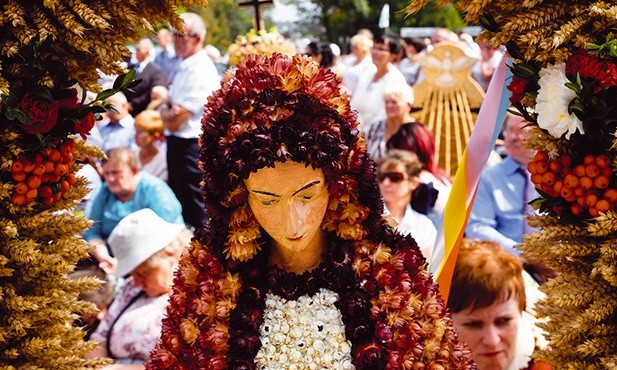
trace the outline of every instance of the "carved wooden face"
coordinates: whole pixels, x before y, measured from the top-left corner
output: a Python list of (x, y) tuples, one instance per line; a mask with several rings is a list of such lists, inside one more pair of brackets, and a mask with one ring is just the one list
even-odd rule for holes
[(263, 228), (273, 239), (276, 247), (290, 251), (307, 253), (310, 249), (321, 247), (322, 234), (320, 227), (328, 205), (329, 195), (324, 175), (321, 169), (315, 169), (302, 163), (288, 161), (284, 163), (277, 162), (274, 168), (263, 168), (251, 174), (245, 183), (249, 193), (248, 202), (257, 220)]

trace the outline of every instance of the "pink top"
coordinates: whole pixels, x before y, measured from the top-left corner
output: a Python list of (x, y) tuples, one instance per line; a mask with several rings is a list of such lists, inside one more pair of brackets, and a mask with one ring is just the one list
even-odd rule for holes
[[(150, 353), (159, 339), (161, 330), (161, 321), (168, 303), (168, 294), (157, 297), (150, 297), (143, 295), (128, 307), (120, 316), (113, 326), (110, 338), (110, 357), (121, 360), (128, 360), (132, 362), (144, 362), (149, 359)], [(140, 290), (134, 283), (133, 278), (129, 277), (125, 280), (125, 285), (115, 299), (101, 323), (91, 337), (92, 340), (100, 341), (102, 346), (106, 346), (110, 326), (119, 314)]]

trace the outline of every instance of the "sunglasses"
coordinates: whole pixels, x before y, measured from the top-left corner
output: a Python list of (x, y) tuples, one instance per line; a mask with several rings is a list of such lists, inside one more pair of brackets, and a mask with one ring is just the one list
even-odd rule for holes
[(385, 172), (383, 173), (378, 173), (377, 178), (379, 182), (383, 182), (387, 177), (392, 183), (399, 183), (405, 180), (406, 178), (405, 174), (404, 174), (400, 172)]

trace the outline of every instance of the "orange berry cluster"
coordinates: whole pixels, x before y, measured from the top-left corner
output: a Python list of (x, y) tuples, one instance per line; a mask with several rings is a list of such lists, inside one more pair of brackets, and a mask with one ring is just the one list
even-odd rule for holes
[(16, 184), (14, 193), (12, 197), (12, 203), (18, 206), (26, 205), (36, 200), (48, 207), (60, 199), (63, 193), (67, 192), (76, 181), (75, 175), (69, 172), (76, 144), (73, 139), (68, 138), (56, 146), (45, 147), (33, 153), (23, 154), (11, 164), (12, 177)]
[[(563, 198), (569, 205), (568, 211), (575, 216), (585, 216), (598, 217), (601, 213), (616, 209), (617, 200), (617, 189), (611, 186), (612, 175), (611, 160), (609, 156), (605, 154), (594, 155), (590, 154), (584, 156), (581, 163), (575, 163), (569, 155), (563, 155), (555, 159), (550, 159), (546, 151), (538, 151), (527, 167), (531, 175), (532, 182), (543, 192), (554, 198)], [(563, 206), (555, 205), (552, 210), (560, 216), (565, 210)]]

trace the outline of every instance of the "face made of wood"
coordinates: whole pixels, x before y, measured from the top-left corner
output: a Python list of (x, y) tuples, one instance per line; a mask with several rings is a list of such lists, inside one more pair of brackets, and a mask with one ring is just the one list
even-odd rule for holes
[(322, 232), (320, 227), (328, 205), (329, 195), (323, 172), (319, 169), (315, 169), (302, 163), (289, 161), (283, 163), (277, 162), (273, 168), (265, 167), (251, 174), (245, 183), (249, 193), (248, 202), (257, 220), (263, 228), (273, 239), (276, 247), (290, 252), (309, 253), (312, 249), (321, 247)]

